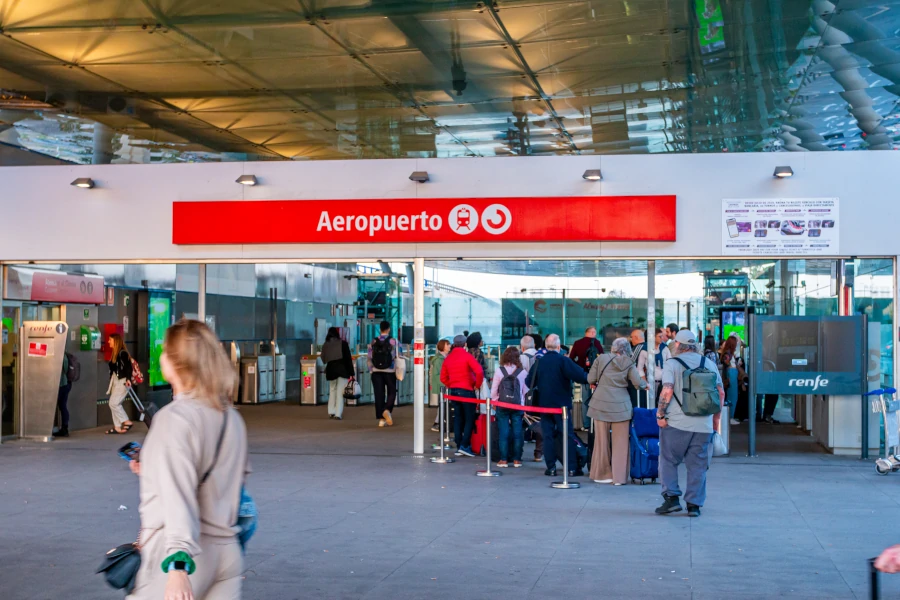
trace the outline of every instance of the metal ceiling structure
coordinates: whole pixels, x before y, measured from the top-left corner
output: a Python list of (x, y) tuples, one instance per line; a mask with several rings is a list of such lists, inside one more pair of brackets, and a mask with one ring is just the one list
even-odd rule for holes
[(386, 158), (681, 152), (896, 149), (900, 124), (900, 1), (845, 0), (333, 0), (0, 0), (0, 142), (77, 163), (137, 163), (190, 161)]

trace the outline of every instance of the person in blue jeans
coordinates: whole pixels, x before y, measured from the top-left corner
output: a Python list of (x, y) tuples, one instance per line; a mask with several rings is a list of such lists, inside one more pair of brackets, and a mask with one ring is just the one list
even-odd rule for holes
[[(500, 367), (495, 370), (492, 382), (491, 395), (492, 401), (524, 406), (527, 389), (526, 380), (528, 373), (523, 367), (520, 358), (520, 349), (509, 346), (500, 358)], [(524, 442), (523, 425), (523, 411), (504, 407), (497, 407), (496, 412), (499, 435), (498, 441), (500, 454), (498, 468), (507, 468), (511, 457), (515, 468), (521, 468)], [(510, 435), (512, 435), (512, 456), (509, 450)]]

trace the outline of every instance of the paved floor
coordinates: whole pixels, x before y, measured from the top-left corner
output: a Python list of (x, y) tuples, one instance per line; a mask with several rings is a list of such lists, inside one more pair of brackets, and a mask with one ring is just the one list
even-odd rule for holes
[[(322, 419), (323, 407), (267, 406), (241, 409), (250, 427), (253, 469), (249, 487), (261, 508), (261, 526), (247, 553), (244, 597), (256, 600), (327, 599), (590, 598), (868, 598), (866, 559), (900, 538), (897, 519), (900, 476), (876, 477), (870, 464), (821, 454), (808, 444), (804, 453), (715, 460), (710, 475), (709, 501), (702, 518), (658, 517), (651, 513), (660, 500), (658, 485), (615, 488), (588, 483), (580, 490), (552, 490), (536, 463), (491, 480), (472, 476), (481, 463), (470, 459), (441, 467), (411, 456), (411, 408), (399, 409), (396, 428), (378, 430), (368, 407), (350, 409), (343, 423)], [(121, 599), (92, 572), (106, 549), (133, 538), (137, 528), (137, 481), (114, 451), (127, 438), (88, 432), (46, 445), (19, 442), (0, 445), (0, 599)], [(762, 436), (797, 437), (791, 426), (769, 427)], [(887, 598), (900, 594), (900, 578), (886, 577)]]

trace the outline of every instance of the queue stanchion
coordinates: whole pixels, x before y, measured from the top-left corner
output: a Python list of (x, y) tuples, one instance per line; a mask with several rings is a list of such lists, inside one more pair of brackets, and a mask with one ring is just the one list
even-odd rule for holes
[(447, 402), (442, 391), (439, 395), (439, 410), (440, 432), (440, 444), (433, 445), (433, 448), (440, 450), (440, 457), (431, 457), (431, 462), (437, 464), (447, 464), (455, 462), (454, 458), (445, 456), (445, 450), (451, 449), (445, 442), (445, 430), (447, 410)]
[[(443, 388), (439, 394), (439, 413), (438, 417), (440, 422), (440, 432), (439, 443), (432, 445), (432, 450), (436, 451), (440, 450), (443, 458), (443, 452), (451, 450), (449, 443), (449, 439), (446, 433), (449, 429), (449, 412), (446, 401), (444, 397)], [(452, 459), (448, 462), (455, 462)]]
[(570, 442), (568, 425), (569, 417), (567, 407), (562, 407), (563, 441), (563, 468), (564, 472), (563, 481), (551, 483), (551, 487), (557, 489), (576, 489), (580, 488), (580, 484), (575, 482), (569, 482), (569, 456), (568, 447)]
[(482, 477), (497, 477), (502, 475), (499, 471), (492, 471), (491, 466), (491, 399), (489, 395), (486, 401), (486, 410), (487, 414), (486, 421), (487, 425), (485, 434), (486, 460), (486, 469), (482, 471), (477, 471), (476, 475)]

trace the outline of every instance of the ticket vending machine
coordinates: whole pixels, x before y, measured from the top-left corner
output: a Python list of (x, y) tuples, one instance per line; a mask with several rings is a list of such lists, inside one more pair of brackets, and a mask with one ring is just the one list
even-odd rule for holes
[(20, 331), (19, 342), (19, 375), (18, 379), (20, 387), (19, 420), (19, 437), (41, 441), (49, 441), (53, 439), (52, 435), (67, 337), (68, 327), (64, 321), (25, 321)]

